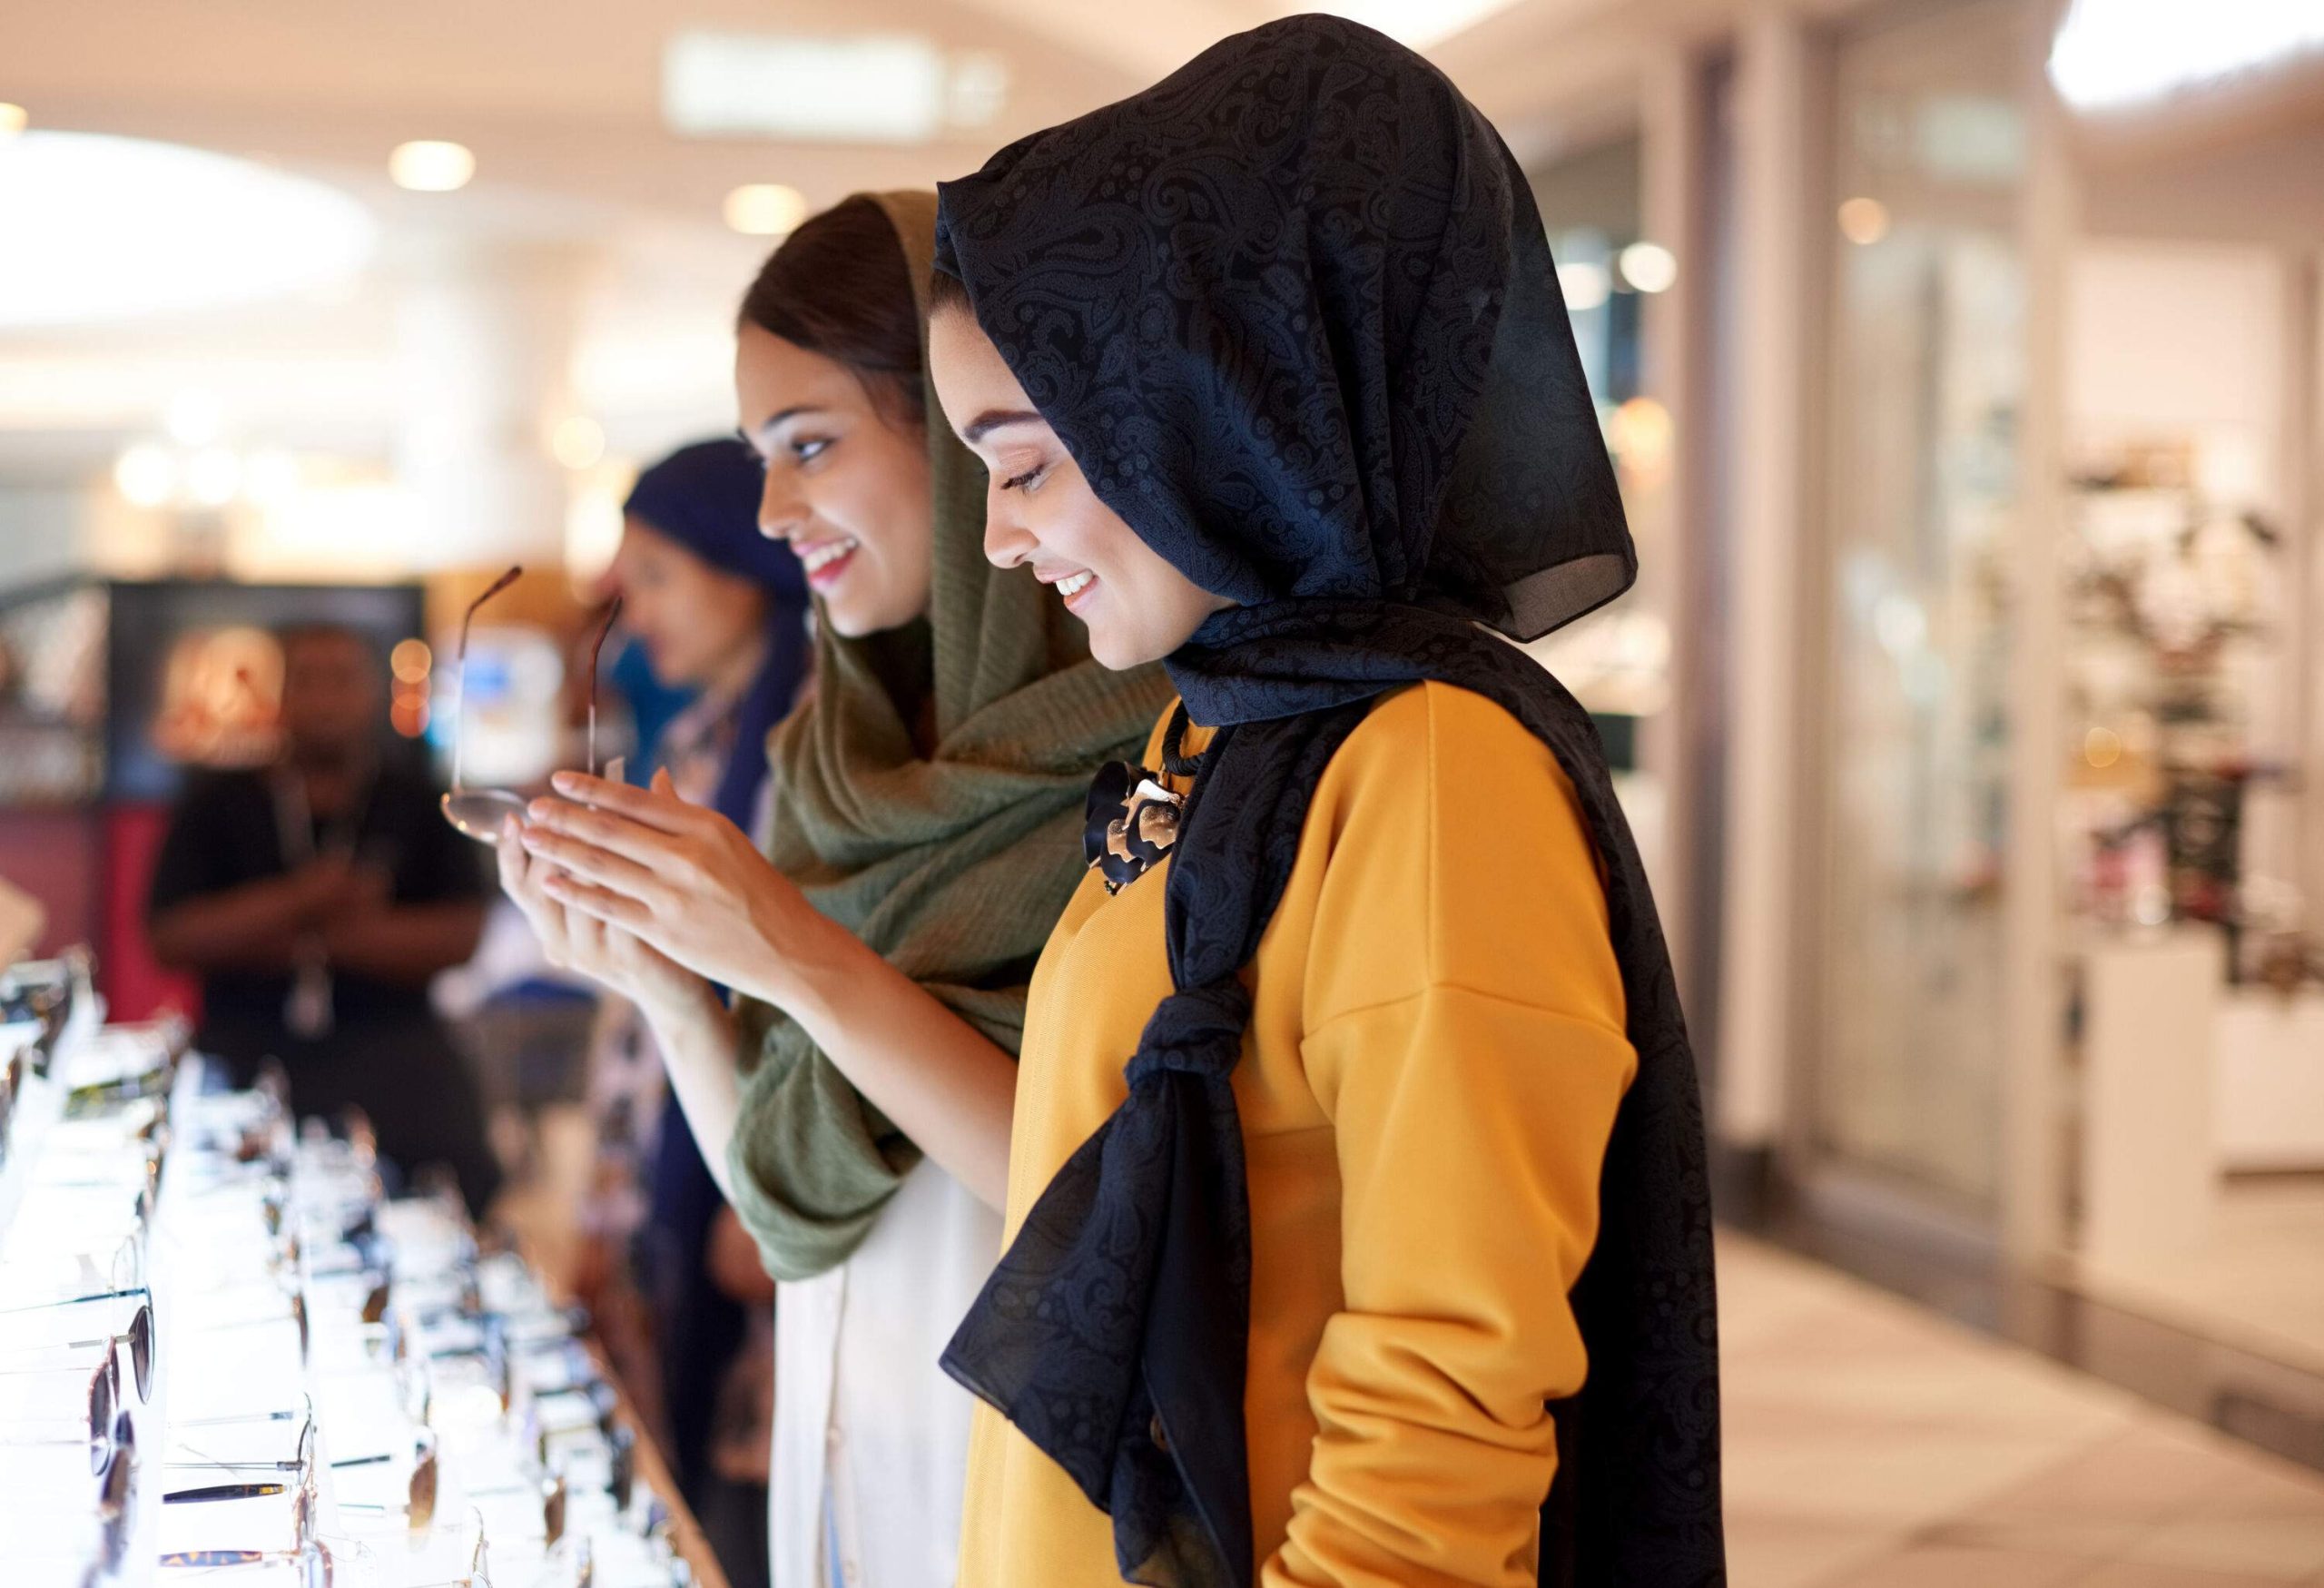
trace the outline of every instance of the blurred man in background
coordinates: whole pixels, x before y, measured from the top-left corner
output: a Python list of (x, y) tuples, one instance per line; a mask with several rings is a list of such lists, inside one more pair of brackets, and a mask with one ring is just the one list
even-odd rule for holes
[(365, 636), (347, 627), (317, 624), (282, 633), (281, 753), (273, 766), (200, 776), (184, 792), (158, 859), (148, 901), (148, 929), (157, 960), (201, 977), (204, 1009), (197, 1041), (245, 1081), (270, 1055), (284, 1061), (296, 1111), (335, 1119), (350, 1105), (370, 1116), (382, 1152), (407, 1170), (435, 1161), (451, 1169), (472, 1210), (481, 1212), (499, 1176), (486, 1141), (475, 1083), (426, 999), (429, 980), (475, 952), (488, 899), (479, 853), (445, 823), (427, 778), (381, 755), (384, 697), (380, 666)]

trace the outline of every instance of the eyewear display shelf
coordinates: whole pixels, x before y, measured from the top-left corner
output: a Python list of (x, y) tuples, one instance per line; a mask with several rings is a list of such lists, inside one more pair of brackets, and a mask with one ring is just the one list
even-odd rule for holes
[(386, 1199), (365, 1120), (293, 1128), (279, 1074), (233, 1091), (172, 1025), (105, 1026), (83, 960), (20, 965), (0, 974), (0, 1583), (8, 1588), (725, 1588), (724, 1579), (573, 1308), (561, 1307), (519, 1255), (482, 1242), (448, 1186)]

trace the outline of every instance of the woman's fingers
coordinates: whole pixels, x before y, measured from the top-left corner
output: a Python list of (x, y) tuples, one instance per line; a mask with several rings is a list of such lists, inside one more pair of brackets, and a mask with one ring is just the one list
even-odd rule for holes
[(520, 835), (523, 847), (537, 863), (547, 862), (576, 877), (642, 900), (657, 890), (658, 880), (654, 871), (635, 860), (576, 837), (562, 834), (528, 823)]
[(522, 906), (521, 893), (526, 873), (527, 857), (519, 838), (517, 820), (511, 819), (505, 822), (495, 842), (495, 856), (499, 883), (504, 892)]
[(692, 838), (645, 825), (619, 815), (560, 800), (537, 800), (527, 808), (526, 826), (528, 833), (543, 832), (574, 839), (630, 862), (655, 874), (674, 879), (689, 873)]
[(653, 920), (652, 912), (641, 901), (558, 872), (551, 872), (543, 885), (547, 894), (569, 911), (609, 925), (627, 927), (650, 943), (648, 931)]
[(671, 834), (699, 831), (703, 811), (678, 799), (659, 774), (652, 790), (570, 772), (558, 772), (551, 779), (552, 787), (568, 800), (602, 811), (611, 812), (643, 825)]
[(563, 968), (576, 958), (571, 929), (573, 922), (566, 911), (544, 893), (543, 883), (547, 873), (547, 865), (534, 861), (522, 845), (516, 820), (507, 823), (494, 848), (503, 892), (515, 902), (535, 933), (549, 963)]
[(508, 820), (495, 845), (496, 861), (502, 890), (514, 902), (538, 934), (547, 938), (553, 932), (554, 922), (546, 918), (551, 912), (540, 892), (541, 873), (523, 846), (517, 820)]

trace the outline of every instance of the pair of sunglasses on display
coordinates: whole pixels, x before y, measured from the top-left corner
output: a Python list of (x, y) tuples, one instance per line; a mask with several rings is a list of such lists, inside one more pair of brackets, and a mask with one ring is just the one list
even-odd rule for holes
[[(288, 1549), (210, 1549), (163, 1553), (158, 1559), (162, 1567), (218, 1567), (250, 1564), (271, 1561), (312, 1559), (328, 1574), (331, 1562), (315, 1534), (320, 1504), (317, 1429), (311, 1401), (300, 1415), (302, 1419), (293, 1458), (275, 1463), (214, 1463), (207, 1465), (231, 1471), (260, 1466), (283, 1472), (287, 1481), (241, 1482), (172, 1491), (162, 1495), (162, 1504), (207, 1503), (291, 1494), (291, 1539)], [(278, 1414), (263, 1414), (251, 1418), (211, 1419), (212, 1425), (276, 1420)], [(171, 1462), (172, 1468), (190, 1465)]]
[[(295, 1563), (300, 1588), (333, 1588), (338, 1561), (331, 1544), (312, 1537), (291, 1550), (210, 1549), (163, 1553), (157, 1563), (165, 1568), (219, 1569), (273, 1563)], [(469, 1526), (474, 1534), (465, 1570), (453, 1578), (418, 1584), (415, 1588), (491, 1588), (487, 1569), (487, 1538), (481, 1514), (471, 1507)], [(578, 1588), (586, 1588), (588, 1578), (584, 1574)], [(338, 1547), (343, 1551), (350, 1546), (343, 1543)]]
[[(65, 1446), (85, 1442), (89, 1452), (91, 1475), (103, 1479), (107, 1489), (112, 1484), (111, 1471), (134, 1444), (128, 1407), (124, 1405), (121, 1362), (124, 1344), (131, 1366), (131, 1382), (141, 1407), (151, 1403), (154, 1347), (153, 1315), (150, 1299), (140, 1305), (126, 1329), (94, 1339), (70, 1341), (9, 1353), (11, 1356), (74, 1353), (103, 1348), (87, 1384), (85, 1425), (73, 1435), (25, 1438), (0, 1433), (0, 1447)], [(0, 1367), (0, 1377), (60, 1376), (74, 1371), (78, 1363)]]
[(277, 1473), (292, 1476), (221, 1483), (170, 1491), (162, 1495), (163, 1504), (205, 1503), (274, 1496), (289, 1492), (294, 1482), (302, 1491), (316, 1484), (316, 1426), (310, 1407), (306, 1414), (291, 1457), (269, 1461), (224, 1461), (203, 1457), (192, 1461), (173, 1461), (163, 1464), (168, 1471), (195, 1470), (214, 1473)]
[[(456, 663), (451, 787), (441, 798), (441, 809), (448, 822), (459, 833), (483, 843), (496, 843), (509, 819), (521, 816), (527, 804), (526, 796), (505, 787), (469, 788), (465, 781), (466, 704), (469, 637), (478, 609), (514, 583), (523, 571), (518, 564), (511, 567), (470, 604), (463, 616)], [(617, 596), (606, 605), (589, 654), (587, 692), (586, 769), (591, 776), (601, 775), (596, 755), (596, 725), (600, 654), (622, 607), (622, 598)], [(609, 777), (618, 777), (618, 759), (603, 773)]]

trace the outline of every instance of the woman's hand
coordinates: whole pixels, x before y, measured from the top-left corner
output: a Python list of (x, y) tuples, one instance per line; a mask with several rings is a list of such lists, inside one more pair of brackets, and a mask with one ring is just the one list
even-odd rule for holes
[[(678, 801), (662, 774), (650, 791), (562, 772), (552, 782), (565, 800), (536, 802), (517, 835), (533, 865), (547, 869), (540, 889), (576, 934), (586, 920), (615, 939), (631, 937), (668, 961), (785, 1011), (872, 1104), (990, 1207), (1004, 1206), (1016, 1060), (919, 984), (821, 913), (721, 814)], [(675, 1088), (705, 1159), (731, 1202), (727, 1159), (738, 1109), (733, 1023), (708, 1017), (666, 1021), (650, 1012)]]
[(555, 874), (553, 866), (527, 853), (513, 820), (505, 827), (496, 847), (500, 885), (528, 921), (553, 967), (577, 970), (649, 1012), (688, 1007), (713, 996), (707, 981), (625, 931), (607, 926), (602, 920), (568, 908), (547, 890)]
[(835, 930), (724, 814), (678, 800), (663, 772), (649, 790), (562, 772), (552, 782), (564, 799), (535, 801), (517, 836), (535, 864), (549, 867), (542, 890), (573, 919), (585, 918), (709, 979), (785, 1009), (796, 1001), (794, 966), (803, 953)]

